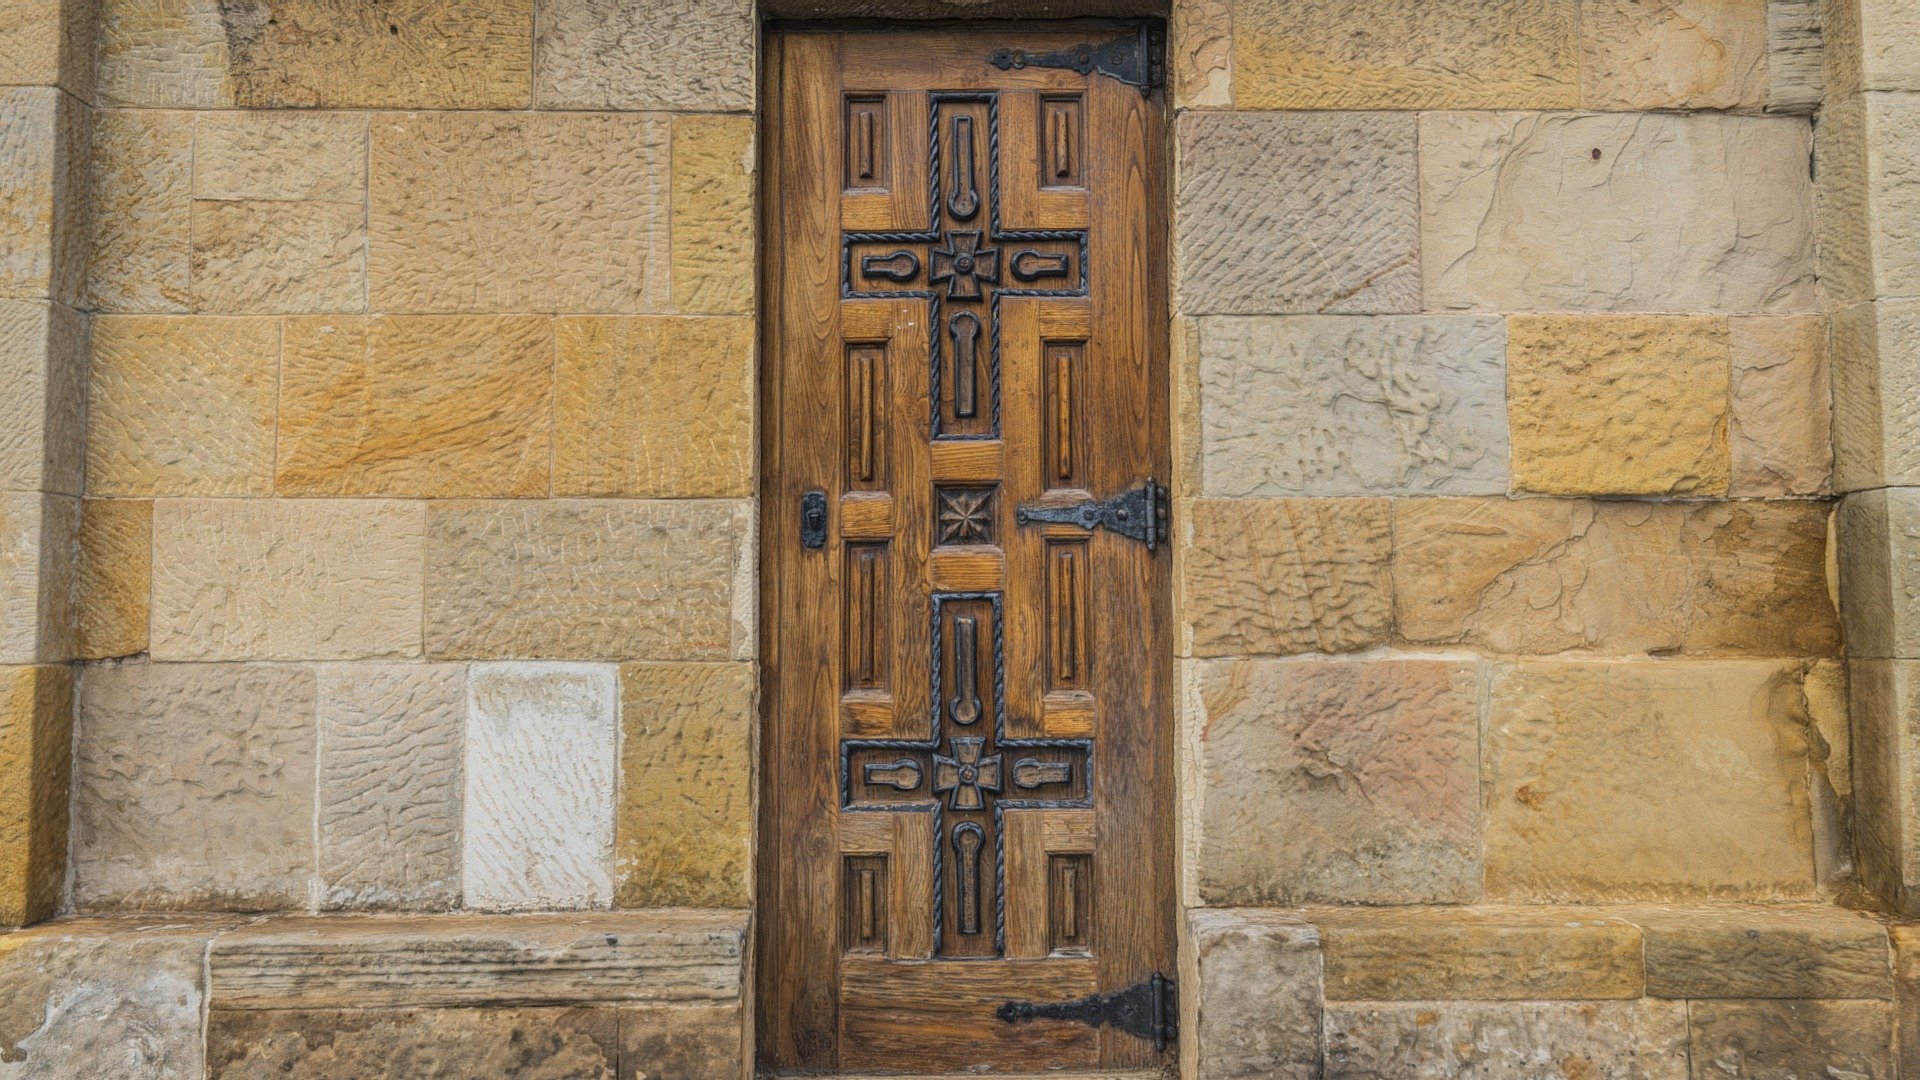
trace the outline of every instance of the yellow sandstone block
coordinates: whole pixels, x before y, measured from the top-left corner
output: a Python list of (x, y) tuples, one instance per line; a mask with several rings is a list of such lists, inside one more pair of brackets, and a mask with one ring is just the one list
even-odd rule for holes
[(74, 683), (69, 669), (61, 665), (0, 668), (0, 817), (0, 926), (22, 925), (52, 916), (60, 901), (65, 867)]
[(672, 122), (671, 243), (672, 294), (675, 307), (682, 312), (745, 313), (752, 311), (754, 276), (754, 121), (748, 116), (695, 116), (678, 116)]
[(621, 667), (623, 744), (616, 840), (616, 903), (625, 907), (747, 907), (752, 901), (750, 878), (753, 785), (751, 759), (755, 690), (754, 667), (747, 663), (635, 663)]

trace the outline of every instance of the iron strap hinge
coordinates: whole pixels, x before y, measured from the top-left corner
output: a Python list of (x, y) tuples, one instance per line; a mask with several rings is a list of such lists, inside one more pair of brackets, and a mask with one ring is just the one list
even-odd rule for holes
[(1080, 1021), (1096, 1029), (1107, 1024), (1140, 1038), (1152, 1040), (1157, 1051), (1163, 1051), (1178, 1038), (1178, 1013), (1176, 981), (1156, 972), (1148, 980), (1120, 990), (1060, 1003), (1005, 1002), (996, 1010), (995, 1017), (1006, 1024), (1041, 1019)]
[(1039, 522), (1075, 525), (1090, 530), (1101, 528), (1144, 543), (1151, 554), (1167, 536), (1170, 524), (1170, 501), (1168, 489), (1150, 477), (1139, 487), (1104, 501), (1087, 500), (1065, 506), (1023, 505), (1016, 509), (1016, 522), (1021, 525)]
[(1057, 52), (1029, 53), (1019, 49), (1002, 48), (991, 54), (989, 61), (1002, 71), (1030, 67), (1068, 69), (1083, 75), (1099, 74), (1136, 87), (1146, 97), (1164, 84), (1164, 73), (1155, 33), (1147, 24), (1142, 24), (1135, 33), (1100, 44), (1084, 43)]

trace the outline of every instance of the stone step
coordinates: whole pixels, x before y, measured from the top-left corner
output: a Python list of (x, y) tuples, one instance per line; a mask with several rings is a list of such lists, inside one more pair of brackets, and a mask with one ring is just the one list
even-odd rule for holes
[(880, 1074), (842, 1074), (831, 1076), (780, 1073), (762, 1077), (762, 1080), (1164, 1080), (1172, 1074), (1164, 1071), (1084, 1072), (1055, 1071), (1037, 1074), (984, 1074), (980, 1073), (924, 1075)]

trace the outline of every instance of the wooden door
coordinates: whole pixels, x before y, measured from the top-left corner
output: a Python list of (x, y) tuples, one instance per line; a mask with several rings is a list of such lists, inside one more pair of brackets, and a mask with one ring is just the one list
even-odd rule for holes
[(1147, 29), (1111, 23), (1034, 31), (1003, 24), (978, 30), (786, 32), (768, 43), (767, 328), (764, 343), (764, 712), (758, 1015), (762, 1064), (797, 1071), (896, 1072), (1011, 1071), (1166, 1064), (1146, 1014), (1171, 1002), (1151, 982), (1174, 971), (1174, 907), (1166, 492), (1168, 475), (1162, 109)]

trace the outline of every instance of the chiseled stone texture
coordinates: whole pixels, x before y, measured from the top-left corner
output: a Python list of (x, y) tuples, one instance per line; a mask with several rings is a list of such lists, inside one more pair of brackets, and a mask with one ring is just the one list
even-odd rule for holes
[(99, 111), (93, 124), (89, 186), (89, 245), (87, 292), (93, 309), (107, 312), (184, 312), (189, 309), (192, 217), (193, 113), (139, 109)]
[(1770, 112), (1793, 114), (1811, 114), (1822, 105), (1825, 87), (1825, 45), (1822, 32), (1822, 0), (1769, 0), (1766, 6), (1768, 40), (1767, 71), (1768, 88), (1766, 109)]
[(512, 1077), (516, 1080), (619, 1080), (618, 1015), (610, 1009), (500, 1007), (455, 1009), (211, 1010), (207, 1035), (209, 1080), (320, 1080), (356, 1076), (404, 1076), (414, 1080), (467, 1080), (479, 1077)]
[(1889, 999), (1893, 992), (1887, 929), (1867, 914), (1826, 906), (1757, 905), (1736, 907), (1626, 909), (1615, 913), (1642, 929), (1648, 996), (1681, 999), (1779, 998), (1784, 999)]
[(1689, 1080), (1687, 1005), (1683, 1002), (1642, 1000), (1591, 1002), (1442, 1002), (1329, 1005), (1326, 1011), (1328, 1046), (1324, 1076), (1329, 1080), (1449, 1080), (1461, 1077), (1521, 1077), (1542, 1080)]
[(1506, 494), (1508, 448), (1505, 400), (1505, 324), (1497, 317), (1299, 316), (1272, 318), (1203, 318), (1198, 322), (1205, 494), (1221, 496), (1428, 494), (1483, 495)]
[(1920, 749), (1911, 733), (1920, 714), (1920, 661), (1860, 658), (1848, 664), (1849, 712), (1853, 729), (1854, 789), (1853, 831), (1862, 882), (1877, 896), (1886, 897), (1901, 910), (1912, 912), (1916, 892), (1920, 892), (1920, 832), (1913, 823), (1920, 820), (1920, 795), (1911, 779), (1920, 763)]
[(114, 500), (86, 499), (82, 504), (75, 565), (75, 652), (78, 659), (95, 660), (134, 655), (148, 650), (151, 583), (152, 502), (144, 500)]
[(625, 314), (661, 309), (669, 295), (668, 123), (656, 116), (620, 114), (442, 112), (382, 115), (372, 123), (369, 268), (370, 300), (375, 310), (391, 312), (564, 312)]
[(1826, 320), (1817, 316), (1737, 316), (1728, 320), (1731, 367), (1729, 440), (1731, 457), (1730, 495), (1739, 498), (1824, 495), (1828, 490), (1832, 467), (1832, 385), (1829, 379)]
[(131, 663), (87, 667), (80, 680), (71, 887), (76, 908), (257, 910), (306, 906), (313, 867), (315, 675), (309, 666)]
[(0, 87), (0, 297), (48, 298), (78, 307), (86, 259), (84, 190), (91, 145), (91, 111), (54, 87)]
[(1232, 7), (1234, 103), (1240, 109), (1405, 109), (1570, 108), (1578, 105), (1578, 21), (1574, 5), (1556, 0), (1523, 0), (1494, 4), (1470, 0), (1242, 0)]
[(163, 500), (155, 505), (151, 653), (156, 660), (340, 660), (419, 656), (421, 651), (422, 552), (426, 512), (421, 504), (382, 500), (195, 500)]
[(1582, 105), (1601, 110), (1754, 108), (1767, 104), (1768, 10), (1773, 4), (1751, 0), (1584, 0), (1580, 5)]
[(1533, 655), (1585, 650), (1598, 653), (1785, 656), (1832, 655), (1840, 649), (1839, 625), (1827, 582), (1828, 508), (1815, 502), (1661, 503), (1542, 499), (1434, 499), (1398, 501), (1395, 506), (1393, 576), (1396, 636), (1418, 646), (1465, 646), (1495, 653)]
[[(73, 674), (66, 666), (24, 666), (0, 669), (0, 927), (20, 925), (50, 917), (60, 905), (66, 862), (72, 742)], [(6, 1034), (0, 1031), (0, 1048), (7, 1046)], [(0, 1049), (0, 1061), (8, 1056)]]
[(590, 908), (608, 906), (613, 892), (611, 870), (615, 815), (617, 696), (615, 668), (603, 664), (474, 664), (469, 671), (463, 838), (463, 881), (466, 906), (486, 910)]
[(98, 0), (96, 92), (98, 105), (149, 108), (216, 108), (233, 104), (231, 86), (226, 82), (228, 47), (219, 0)]
[(1255, 909), (1193, 908), (1187, 914), (1189, 948), (1183, 958), (1182, 1028), (1198, 1058), (1196, 1074), (1206, 1080), (1242, 1080), (1317, 1075), (1325, 1052), (1322, 1030), (1322, 962), (1318, 932), (1294, 912)]
[(1770, 1078), (1825, 1077), (1872, 1080), (1888, 1080), (1895, 1075), (1892, 1053), (1893, 1020), (1890, 1005), (1880, 1001), (1737, 1001), (1711, 1000), (1690, 1003), (1690, 1054), (1696, 1078)]
[(1642, 934), (1633, 926), (1601, 909), (1516, 907), (1332, 908), (1307, 910), (1306, 917), (1322, 933), (1327, 1000), (1333, 1001), (1504, 1000), (1508, 1001), (1637, 999), (1643, 995)]
[(1391, 507), (1386, 499), (1321, 500), (1305, 499), (1196, 499), (1176, 510), (1175, 519), (1186, 523), (1180, 554), (1182, 564), (1178, 629), (1183, 655), (1212, 656), (1356, 651), (1387, 642), (1391, 621), (1390, 579)]
[(1181, 110), (1232, 106), (1232, 28), (1235, 0), (1188, 0), (1172, 7), (1168, 53), (1175, 108)]
[(0, 3), (0, 86), (60, 86), (84, 100), (91, 100), (92, 64), (92, 0), (5, 0)]
[(87, 494), (129, 497), (237, 495), (265, 495), (270, 493), (275, 424), (275, 394), (280, 348), (280, 320), (267, 318), (100, 316), (93, 319), (87, 445)]
[(367, 319), (315, 317), (285, 320), (275, 491), (282, 495), (383, 495), (424, 497), (545, 496), (550, 489), (554, 349), (553, 320), (540, 316), (396, 316)]
[(1728, 433), (1730, 343), (1727, 320), (1710, 316), (1517, 315), (1508, 319), (1508, 408), (1511, 424), (1513, 486), (1517, 490), (1548, 494), (1709, 495), (1726, 493), (1731, 468)]
[(752, 744), (755, 725), (756, 675), (753, 664), (735, 663), (638, 663), (620, 668), (621, 777), (615, 848), (616, 900), (621, 907), (751, 907), (751, 885), (753, 778)]
[(536, 103), (540, 108), (747, 112), (754, 106), (754, 60), (756, 27), (752, 0), (668, 0), (637, 4), (615, 0), (537, 0)]
[(1859, 658), (1920, 657), (1920, 488), (1894, 487), (1854, 493), (1841, 500), (1836, 522), (1840, 600), (1848, 656)]
[(1707, 897), (1772, 900), (1809, 898), (1814, 886), (1809, 814), (1807, 717), (1799, 664), (1760, 661), (1628, 663), (1522, 662), (1495, 672), (1489, 693), (1484, 755), (1486, 888), (1490, 899), (1521, 902), (1626, 900)]
[(74, 495), (80, 494), (85, 441), (86, 329), (82, 315), (62, 304), (39, 300), (0, 298), (0, 385), (9, 389), (0, 399), (0, 491), (48, 491)]
[(1804, 118), (1698, 114), (1535, 114), (1483, 113), (1426, 114), (1420, 119), (1421, 254), (1428, 310), (1803, 311), (1815, 307), (1809, 125)]
[[(1867, 195), (1870, 201), (1871, 253), (1877, 295), (1912, 298), (1920, 294), (1920, 135), (1920, 94), (1909, 92), (1874, 92), (1863, 95), (1866, 139)], [(1910, 41), (1904, 51), (1913, 51)]]
[(555, 428), (553, 443), (554, 491), (562, 496), (745, 497), (753, 492), (753, 420), (754, 324), (747, 318), (589, 317), (558, 319)]
[(1853, 492), (1886, 484), (1909, 485), (1920, 483), (1920, 300), (1886, 299), (1842, 308), (1832, 318), (1834, 421), (1837, 488)]
[(1385, 904), (1470, 902), (1479, 898), (1479, 728), (1474, 665), (1450, 661), (1263, 661), (1196, 662), (1200, 770), (1197, 860), (1201, 898), (1209, 904), (1277, 906), (1307, 902)]
[[(676, 310), (692, 313), (751, 313), (753, 304), (756, 222), (754, 214), (754, 122), (751, 117), (687, 115), (672, 119), (671, 237), (672, 257), (672, 298)], [(701, 8), (715, 6), (708, 0)]]
[(1177, 310), (1182, 314), (1383, 313), (1419, 311), (1421, 303), (1415, 116), (1409, 114), (1188, 112), (1178, 118), (1179, 180), (1175, 197)]
[(460, 829), (466, 705), (465, 667), (458, 665), (346, 665), (322, 666), (318, 678), (318, 872), (321, 906), (329, 908), (446, 908), (458, 905), (460, 884)]
[(367, 116), (363, 113), (253, 110), (201, 112), (194, 115), (194, 166), (191, 189), (195, 200), (231, 201), (260, 200), (282, 201), (363, 202), (367, 175)]
[(15, 1080), (92, 1077), (149, 1080), (203, 1080), (202, 1013), (205, 1002), (203, 967), (208, 940), (237, 919), (149, 918), (67, 920), (0, 938), (0, 1079)]
[(437, 659), (642, 659), (719, 660), (739, 657), (752, 635), (752, 612), (736, 613), (736, 603), (751, 585), (742, 568), (752, 567), (752, 508), (736, 501), (623, 501), (556, 500), (540, 502), (450, 502), (429, 504), (427, 522), (426, 640), (428, 654)]
[(67, 496), (30, 493), (0, 494), (0, 664), (59, 663), (73, 658), (73, 623), (71, 612), (74, 577), (74, 540), (79, 526), (80, 500)]

